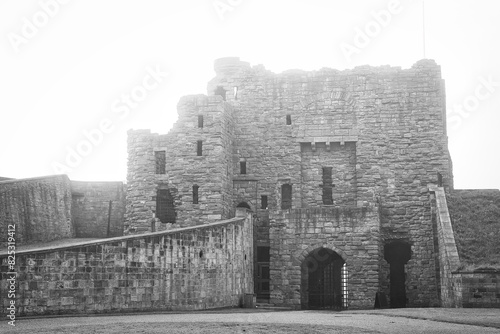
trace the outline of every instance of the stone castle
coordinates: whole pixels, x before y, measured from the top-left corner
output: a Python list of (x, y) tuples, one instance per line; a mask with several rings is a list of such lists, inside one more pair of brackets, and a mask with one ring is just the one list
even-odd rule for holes
[(342, 71), (327, 69), (309, 72), (294, 70), (275, 75), (261, 65), (252, 67), (238, 58), (223, 58), (215, 61), (216, 77), (208, 83), (208, 95), (183, 96), (178, 105), (179, 118), (168, 134), (158, 135), (146, 130), (130, 130), (128, 140), (128, 165), (125, 234), (165, 230), (172, 224), (190, 226), (234, 217), (236, 207), (245, 207), (254, 215), (254, 284), (258, 300), (276, 305), (309, 308), (373, 307), (376, 294), (387, 296), (392, 306), (440, 306), (439, 252), (436, 237), (435, 193), (437, 188), (446, 191), (453, 187), (452, 167), (447, 145), (445, 89), (439, 66), (433, 60), (421, 60), (407, 70), (396, 67), (363, 67)]
[[(178, 105), (178, 120), (167, 134), (158, 135), (147, 130), (128, 131), (128, 173), (126, 186), (119, 182), (76, 182), (63, 175), (19, 180), (0, 178), (0, 287), (4, 316), (23, 315), (188, 310), (254, 305), (286, 307), (296, 309), (364, 309), (376, 307), (498, 307), (500, 300), (499, 272), (464, 271), (457, 250), (446, 198), (453, 192), (452, 164), (447, 146), (445, 89), (439, 66), (433, 60), (421, 60), (408, 69), (364, 66), (342, 71), (323, 69), (311, 72), (291, 70), (276, 75), (260, 65), (253, 67), (235, 57), (215, 60), (216, 77), (208, 83), (208, 95), (183, 96)], [(15, 260), (7, 253), (15, 236), (17, 250)], [(15, 271), (17, 276), (14, 280), (6, 273)]]

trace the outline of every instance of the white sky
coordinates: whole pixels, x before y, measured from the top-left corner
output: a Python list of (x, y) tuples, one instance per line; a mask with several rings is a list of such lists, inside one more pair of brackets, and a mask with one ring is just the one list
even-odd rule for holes
[[(131, 127), (166, 134), (177, 117), (176, 104), (182, 95), (206, 93), (206, 84), (214, 75), (213, 60), (220, 57), (237, 56), (253, 65), (261, 64), (276, 73), (289, 69), (315, 70), (325, 67), (344, 69), (366, 64), (410, 67), (423, 56), (421, 0), (350, 0), (201, 0), (181, 1), (159, 0), (40, 0), (0, 0), (0, 172), (0, 176), (23, 178), (57, 173), (53, 165), (63, 166), (72, 180), (126, 180), (126, 131)], [(426, 2), (426, 57), (437, 60), (446, 81), (449, 145), (453, 161), (456, 188), (500, 188), (500, 64), (500, 2), (492, 0), (434, 0)], [(83, 132), (97, 130), (103, 121), (106, 132), (102, 138), (94, 136), (94, 144), (89, 144)], [(70, 159), (71, 166), (66, 162), (69, 152), (78, 148), (86, 154), (80, 160)], [(142, 100), (128, 108), (122, 99), (133, 92)], [(360, 47), (349, 58), (340, 49), (347, 44)], [(159, 85), (149, 77), (149, 71), (169, 72), (158, 77)], [(356, 34), (367, 29), (370, 36), (355, 43)], [(379, 13), (378, 24), (374, 14), (391, 9), (390, 18)], [(150, 90), (141, 89), (144, 78)]]

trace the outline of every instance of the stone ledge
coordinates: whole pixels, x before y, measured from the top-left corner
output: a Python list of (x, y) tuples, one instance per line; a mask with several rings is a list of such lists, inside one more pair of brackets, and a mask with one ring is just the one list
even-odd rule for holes
[[(182, 232), (211, 227), (228, 225), (232, 223), (239, 223), (244, 221), (246, 217), (236, 217), (230, 219), (201, 225), (179, 228), (163, 231), (124, 236), (102, 239), (88, 241), (76, 242), (69, 245), (49, 246), (26, 250), (20, 250), (16, 252), (16, 255), (37, 253), (42, 252), (47, 252), (59, 250), (64, 250), (70, 248), (109, 243), (119, 242), (129, 240), (152, 237), (160, 236)], [(0, 258), (7, 256), (7, 249), (0, 250)]]

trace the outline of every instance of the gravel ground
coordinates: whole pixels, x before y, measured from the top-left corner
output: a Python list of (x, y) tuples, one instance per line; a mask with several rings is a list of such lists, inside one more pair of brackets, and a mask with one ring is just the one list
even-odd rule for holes
[(230, 309), (204, 312), (119, 315), (114, 316), (48, 317), (17, 320), (15, 328), (4, 322), (0, 323), (0, 333), (27, 333), (46, 334), (50, 333), (73, 334), (158, 333), (262, 333), (400, 333), (408, 334), (421, 333), (453, 334), (458, 333), (500, 333), (500, 328), (486, 327), (477, 321), (478, 325), (462, 324), (426, 319), (414, 319), (419, 317), (428, 318), (433, 314), (435, 318), (439, 314), (451, 321), (454, 317), (460, 320), (467, 318), (486, 319), (491, 316), (500, 315), (500, 310), (484, 310), (462, 311), (465, 309), (418, 309), (338, 312), (320, 311), (275, 311)]

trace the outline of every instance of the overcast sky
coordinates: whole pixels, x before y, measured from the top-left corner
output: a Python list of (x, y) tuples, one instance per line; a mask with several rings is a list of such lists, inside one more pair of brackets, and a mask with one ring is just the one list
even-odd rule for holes
[[(206, 93), (206, 84), (214, 75), (213, 60), (222, 57), (237, 56), (253, 65), (261, 64), (276, 73), (289, 69), (317, 70), (323, 67), (346, 69), (361, 65), (388, 65), (408, 68), (424, 57), (422, 0), (381, 1), (289, 0), (194, 0), (188, 1), (146, 0), (0, 0), (0, 176), (18, 178), (39, 176), (65, 172), (74, 180), (126, 180), (126, 131), (131, 128), (167, 133), (177, 118), (176, 104), (182, 95)], [(433, 0), (425, 2), (425, 57), (433, 59), (441, 66), (446, 85), (449, 146), (452, 156), (456, 188), (500, 188), (500, 42), (500, 1)]]

